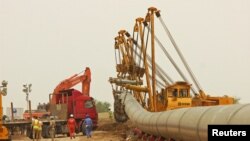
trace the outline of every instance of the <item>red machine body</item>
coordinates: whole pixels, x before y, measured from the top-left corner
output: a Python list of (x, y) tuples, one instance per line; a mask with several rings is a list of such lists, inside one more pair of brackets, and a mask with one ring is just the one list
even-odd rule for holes
[[(63, 134), (68, 133), (66, 124), (68, 117), (69, 119), (70, 114), (73, 114), (76, 121), (77, 122), (76, 133), (81, 132), (85, 133), (85, 127), (83, 121), (85, 118), (86, 114), (90, 115), (90, 116), (93, 121), (93, 128), (97, 127), (98, 118), (98, 114), (96, 108), (94, 99), (90, 96), (90, 91), (91, 73), (90, 68), (86, 67), (85, 72), (82, 74), (76, 74), (64, 80), (57, 85), (52, 94), (50, 94), (50, 98), (49, 105), (50, 105), (49, 112), (52, 114), (49, 116), (54, 116), (56, 120), (56, 134)], [(44, 121), (44, 127), (45, 131), (43, 137), (50, 137), (49, 130), (49, 125), (47, 125)], [(81, 83), (82, 85), (82, 92), (73, 88), (73, 87), (78, 84)]]
[[(75, 89), (69, 89), (67, 90), (60, 91), (61, 94), (59, 94), (53, 95), (55, 101), (54, 105), (66, 105), (67, 109), (63, 109), (62, 112), (67, 114), (66, 115), (66, 118), (67, 118), (71, 115), (69, 114), (73, 114), (80, 128), (81, 124), (81, 121), (85, 118), (86, 114), (90, 115), (90, 116), (93, 121), (94, 127), (97, 127), (98, 117), (97, 111), (95, 105), (94, 99), (92, 97), (85, 95), (84, 95), (79, 91)], [(60, 117), (59, 114), (53, 114), (53, 109), (52, 111), (52, 115), (56, 115)], [(64, 116), (61, 117), (64, 117), (65, 117), (65, 116), (63, 113)], [(57, 111), (56, 113), (58, 113)], [(60, 118), (62, 119), (64, 118)]]

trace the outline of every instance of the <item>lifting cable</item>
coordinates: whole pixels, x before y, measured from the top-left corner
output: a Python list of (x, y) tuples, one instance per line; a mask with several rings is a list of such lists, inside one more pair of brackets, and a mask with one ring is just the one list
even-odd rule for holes
[[(173, 81), (159, 66), (155, 61), (156, 68), (156, 72), (157, 76), (161, 78), (165, 83), (166, 85), (170, 85), (170, 83), (161, 75), (163, 74), (172, 84), (173, 82)], [(143, 22), (144, 26), (144, 30), (146, 27), (150, 27), (151, 23), (152, 22), (147, 23), (148, 14), (147, 14), (145, 19), (147, 19)], [(152, 59), (147, 53), (147, 56), (146, 56), (149, 63), (151, 65), (150, 68), (152, 71)], [(146, 28), (148, 29), (148, 33), (147, 37), (146, 44), (148, 44), (148, 40), (149, 34), (150, 33), (152, 34), (151, 30), (149, 29), (151, 28)], [(147, 50), (147, 45), (146, 48)]]
[[(136, 45), (135, 46), (133, 42), (134, 52), (134, 57), (135, 55), (134, 60), (136, 64), (137, 60), (136, 62), (137, 59), (136, 57), (137, 49), (138, 49)], [(133, 41), (136, 41), (137, 43), (139, 36), (139, 34), (137, 30), (136, 40), (134, 40), (134, 33), (136, 32), (134, 27), (133, 36)], [(137, 23), (136, 22), (136, 24), (137, 24)], [(139, 60), (140, 60), (140, 59), (139, 58)]]
[[(168, 80), (172, 81), (172, 80), (159, 66), (156, 62), (156, 74), (160, 79), (161, 77), (161, 79), (165, 84), (167, 86), (171, 84), (163, 77), (165, 76)], [(148, 54), (147, 55), (147, 59), (149, 63), (149, 67), (152, 71), (152, 62), (151, 64), (152, 60)], [(170, 82), (172, 83), (174, 82)]]
[[(166, 86), (158, 80), (156, 78), (156, 83), (157, 81), (156, 85), (160, 88), (165, 88)], [(152, 80), (152, 75), (149, 74), (149, 76)]]
[(116, 49), (114, 47), (115, 56), (115, 60), (116, 66), (118, 64), (117, 59)]
[[(136, 56), (134, 52), (136, 52), (134, 43), (132, 41), (131, 45), (132, 43), (131, 56), (132, 54), (131, 61), (134, 61), (132, 62), (134, 66), (134, 63), (136, 66), (136, 62), (135, 59), (136, 61)], [(135, 32), (135, 28), (133, 31), (133, 37), (132, 35), (133, 40), (134, 38), (135, 34), (134, 36)], [(133, 73), (134, 74), (135, 74), (135, 70), (136, 71), (134, 67), (132, 71)], [(129, 34), (128, 31), (127, 34)]]
[[(145, 51), (147, 51), (147, 46), (148, 46), (148, 39), (149, 39), (149, 30), (148, 29), (147, 36), (146, 37)], [(145, 26), (144, 26), (144, 28), (143, 28), (143, 37), (145, 32)], [(144, 24), (145, 25), (145, 24)], [(144, 38), (144, 37), (143, 38)], [(147, 59), (147, 58), (146, 58)]]
[[(140, 54), (139, 56), (140, 49), (138, 49), (137, 42), (138, 44), (139, 35), (139, 31), (137, 31), (136, 37), (136, 41), (134, 37), (135, 32), (135, 28), (134, 28), (132, 40), (133, 48), (134, 48), (134, 52), (131, 53), (134, 55), (133, 62), (134, 60), (136, 67), (138, 65), (140, 68), (140, 62), (142, 59), (140, 58), (142, 58)], [(133, 69), (133, 75), (135, 73), (136, 69)], [(136, 76), (139, 78), (140, 80), (140, 76)], [(138, 60), (137, 58), (138, 56)]]
[[(161, 78), (165, 83), (165, 84), (169, 85), (168, 81), (164, 78), (162, 74), (157, 70), (156, 71), (157, 76)], [(145, 47), (145, 52), (147, 50), (148, 44), (149, 35), (150, 31), (148, 29), (147, 32), (146, 39), (145, 44), (146, 42)], [(152, 61), (151, 57), (149, 57), (148, 53), (146, 56), (146, 60), (148, 61), (150, 65), (149, 66), (152, 71), (152, 63), (151, 59)], [(143, 32), (143, 36), (145, 35), (145, 31), (146, 27), (148, 24), (144, 22), (143, 24), (144, 24)], [(142, 50), (141, 52), (140, 56), (142, 54)], [(163, 87), (165, 86), (161, 83)], [(158, 82), (160, 81), (158, 80), (157, 80)], [(150, 22), (149, 25), (150, 27)], [(143, 38), (145, 37), (141, 37)]]
[(118, 49), (119, 47), (118, 51), (118, 55), (119, 63), (122, 64), (121, 58), (120, 45), (118, 45)]
[(158, 12), (157, 16), (161, 23), (166, 33), (174, 47), (182, 61), (186, 69), (194, 82), (196, 86), (199, 90), (203, 90), (202, 89), (198, 81), (191, 70), (184, 57), (178, 47), (174, 39), (171, 34), (166, 25), (162, 19), (159, 13)]
[[(158, 75), (162, 75), (158, 77), (161, 77), (162, 78), (164, 82), (168, 85), (171, 85), (169, 84), (174, 82), (169, 75), (166, 74), (160, 66), (156, 63), (156, 72), (157, 70), (156, 74)], [(147, 53), (147, 61), (150, 62), (151, 65), (151, 58)], [(136, 43), (135, 43), (137, 47), (141, 50), (140, 44), (139, 46), (137, 43)], [(136, 55), (139, 56), (139, 53), (136, 52)], [(149, 66), (150, 68), (152, 67), (150, 66)], [(165, 79), (164, 77), (165, 75)]]
[[(185, 81), (189, 83), (189, 81), (188, 80), (180, 69), (171, 56), (160, 41), (159, 40), (155, 34), (155, 40), (158, 44), (164, 53), (168, 58), (169, 60), (175, 68), (179, 74), (184, 80)], [(193, 87), (191, 88), (194, 94), (195, 93), (196, 93), (195, 89)], [(150, 31), (150, 27), (147, 26), (147, 27)]]
[[(138, 55), (136, 56), (139, 56), (138, 62), (138, 66), (141, 67), (145, 67), (143, 65), (144, 64), (142, 59), (143, 57), (142, 58), (143, 54), (142, 56), (143, 52), (142, 50), (141, 52), (141, 48), (138, 49), (140, 52), (140, 54), (136, 52), (134, 53)], [(137, 35), (137, 39), (133, 41), (137, 42), (135, 43), (137, 44), (134, 43), (136, 46), (138, 48), (138, 40), (139, 30), (138, 28)], [(140, 37), (144, 39), (145, 28), (144, 26), (142, 33), (143, 37)], [(147, 36), (147, 41), (148, 39), (148, 34)], [(147, 43), (146, 46), (147, 48)], [(142, 66), (140, 65), (142, 64)]]

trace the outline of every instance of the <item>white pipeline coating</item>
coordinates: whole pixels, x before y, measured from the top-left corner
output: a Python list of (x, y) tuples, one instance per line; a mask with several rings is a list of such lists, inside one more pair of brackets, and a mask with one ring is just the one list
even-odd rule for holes
[(143, 132), (151, 134), (157, 136), (161, 136), (167, 138), (172, 138), (176, 140), (187, 141), (207, 141), (207, 136), (208, 125), (217, 124), (250, 124), (250, 104), (238, 104), (219, 106), (209, 106), (186, 108), (178, 109), (169, 111), (159, 112), (149, 112), (142, 108), (141, 106), (130, 93), (122, 93), (120, 98), (122, 99), (122, 103), (125, 105), (125, 109), (126, 113), (132, 122), (134, 122)]

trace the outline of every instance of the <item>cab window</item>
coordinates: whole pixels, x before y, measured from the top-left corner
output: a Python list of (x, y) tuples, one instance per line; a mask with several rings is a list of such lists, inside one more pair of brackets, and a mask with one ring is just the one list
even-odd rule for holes
[(90, 108), (94, 107), (93, 101), (91, 100), (87, 100), (87, 102), (86, 100), (84, 104), (85, 108)]
[(180, 97), (188, 97), (188, 90), (186, 89), (181, 89), (180, 92)]
[(178, 90), (176, 89), (174, 89), (173, 94), (174, 97), (177, 97), (178, 95)]

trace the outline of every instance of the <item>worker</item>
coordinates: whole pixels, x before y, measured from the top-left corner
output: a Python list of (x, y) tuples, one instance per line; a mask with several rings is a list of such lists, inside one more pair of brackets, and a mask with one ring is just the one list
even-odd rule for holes
[(76, 122), (74, 118), (73, 114), (70, 114), (70, 117), (67, 122), (68, 130), (70, 135), (70, 139), (75, 138), (75, 134)]
[(51, 129), (50, 133), (52, 141), (54, 141), (55, 133), (55, 126), (56, 124), (55, 123), (54, 116), (51, 116), (50, 119), (50, 125)]
[(36, 139), (37, 140), (38, 140), (38, 136), (39, 130), (38, 132), (39, 128), (38, 130), (39, 126), (39, 121), (37, 117), (38, 116), (34, 116), (34, 121), (33, 119), (32, 124), (33, 132), (32, 130), (33, 136), (33, 141)]
[(84, 122), (86, 127), (85, 126), (85, 131), (87, 138), (91, 138), (91, 133), (93, 125), (93, 124), (92, 120), (88, 114), (86, 114)]
[(39, 117), (38, 119), (38, 127), (37, 136), (37, 140), (40, 140), (41, 138), (42, 131), (42, 127), (43, 123)]

